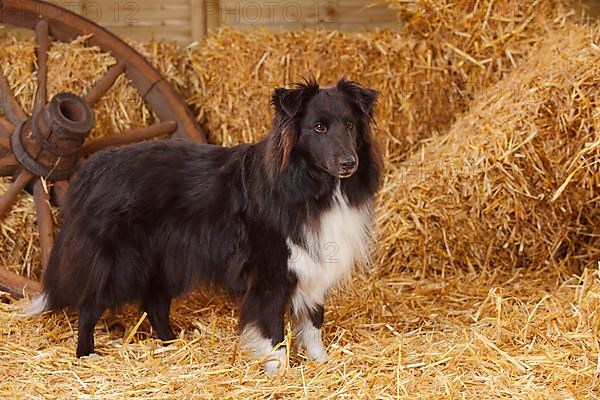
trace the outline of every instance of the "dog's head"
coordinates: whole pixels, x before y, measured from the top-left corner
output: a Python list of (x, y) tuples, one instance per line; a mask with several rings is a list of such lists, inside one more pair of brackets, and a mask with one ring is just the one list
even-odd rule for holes
[(305, 83), (298, 84), (292, 89), (279, 88), (274, 91), (272, 99), (276, 114), (275, 123), (277, 130), (281, 169), (285, 169), (293, 153), (304, 158), (313, 167), (339, 178), (348, 178), (356, 172), (360, 164), (359, 153), (360, 147), (371, 144), (369, 124), (373, 121), (374, 106), (378, 95), (377, 91), (363, 87), (352, 81), (343, 78), (334, 86), (320, 88), (314, 80), (310, 80)]

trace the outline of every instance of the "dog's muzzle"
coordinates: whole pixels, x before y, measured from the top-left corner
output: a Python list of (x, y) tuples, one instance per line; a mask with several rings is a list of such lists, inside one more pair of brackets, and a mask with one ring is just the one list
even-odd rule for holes
[(339, 174), (338, 174), (340, 178), (347, 178), (353, 175), (356, 171), (358, 167), (358, 161), (356, 155), (351, 155), (353, 156), (346, 157), (340, 160), (339, 165)]

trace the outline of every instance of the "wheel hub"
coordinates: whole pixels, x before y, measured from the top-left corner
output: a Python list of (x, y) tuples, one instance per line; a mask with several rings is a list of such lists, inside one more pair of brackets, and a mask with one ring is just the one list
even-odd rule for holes
[(11, 146), (16, 159), (23, 167), (32, 173), (51, 181), (57, 181), (69, 178), (75, 170), (80, 156), (82, 146), (94, 123), (94, 118), (92, 110), (82, 98), (71, 93), (61, 93), (54, 96), (51, 100), (38, 115), (27, 119), (16, 128), (11, 137)]

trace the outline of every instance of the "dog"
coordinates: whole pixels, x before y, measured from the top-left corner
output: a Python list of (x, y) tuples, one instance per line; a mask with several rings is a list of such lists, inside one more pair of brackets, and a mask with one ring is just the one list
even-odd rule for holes
[(228, 147), (194, 143), (179, 139), (145, 142), (99, 152), (90, 157), (73, 177), (64, 202), (64, 223), (56, 239), (43, 280), (43, 293), (29, 304), (26, 311), (28, 315), (69, 307), (79, 310), (77, 357), (88, 356), (94, 352), (94, 327), (105, 310), (127, 303), (137, 303), (146, 312), (153, 329), (162, 341), (176, 339), (168, 321), (172, 299), (202, 284), (223, 287), (240, 300), (241, 348), (262, 360), (267, 374), (276, 374), (285, 367), (284, 316), (291, 309), (300, 345), (311, 359), (322, 361), (327, 354), (321, 338), (326, 294), (331, 287), (349, 275), (355, 263), (367, 257), (374, 199), (380, 183), (381, 155), (371, 133), (378, 92), (344, 78), (329, 87), (320, 88), (312, 78), (289, 89), (278, 88), (271, 94), (275, 115), (271, 131), (259, 142)]

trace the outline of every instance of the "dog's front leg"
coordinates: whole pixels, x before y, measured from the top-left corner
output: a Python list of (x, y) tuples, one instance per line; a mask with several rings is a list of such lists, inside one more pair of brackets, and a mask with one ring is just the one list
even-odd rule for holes
[(240, 315), (241, 339), (241, 347), (243, 351), (250, 352), (255, 359), (263, 360), (265, 370), (268, 375), (275, 375), (286, 368), (286, 348), (284, 344), (284, 316), (291, 290), (291, 285), (286, 282), (276, 282), (270, 280), (252, 284), (243, 297)]
[(308, 357), (309, 358), (318, 362), (323, 361), (327, 355), (325, 347), (322, 341), (322, 335), (321, 330), (324, 318), (324, 308), (322, 305), (318, 305), (310, 309), (303, 309), (295, 313), (295, 320), (294, 333), (298, 340), (299, 347), (305, 349)]

